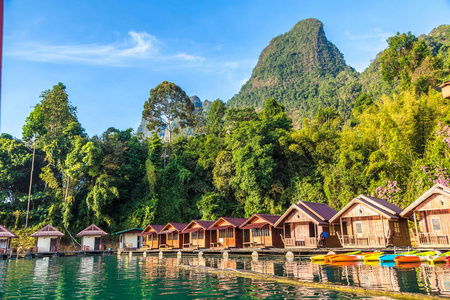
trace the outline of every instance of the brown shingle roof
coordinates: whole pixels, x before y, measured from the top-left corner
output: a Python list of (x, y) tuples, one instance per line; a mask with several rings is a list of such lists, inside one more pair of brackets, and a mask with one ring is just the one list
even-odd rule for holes
[(0, 225), (0, 237), (14, 238), (18, 238), (18, 236), (6, 228), (4, 226)]
[(298, 204), (302, 204), (307, 207), (311, 211), (316, 213), (317, 214), (326, 221), (330, 220), (337, 212), (337, 211), (330, 207), (326, 204), (320, 203), (301, 201), (299, 201)]
[(46, 225), (46, 226), (31, 235), (33, 237), (38, 237), (55, 236), (64, 236), (64, 234), (56, 229), (52, 226), (50, 225)]
[(397, 214), (400, 215), (400, 212), (401, 214), (403, 210), (395, 205), (384, 200), (377, 198), (363, 195), (366, 197), (382, 206), (383, 206), (393, 211)]
[(202, 228), (207, 229), (211, 227), (215, 222), (215, 221), (198, 220), (194, 220), (193, 222), (194, 222), (201, 226)]
[(94, 224), (92, 224), (77, 234), (77, 236), (100, 236), (107, 235), (107, 233)]
[(266, 221), (271, 225), (273, 225), (277, 222), (276, 221), (281, 217), (278, 215), (262, 214), (254, 214), (257, 216)]
[(333, 223), (338, 222), (339, 218), (347, 211), (351, 209), (356, 203), (360, 203), (372, 209), (382, 215), (390, 219), (394, 219), (395, 220), (399, 218), (402, 210), (396, 206), (384, 200), (364, 195), (359, 195), (359, 196), (350, 201), (347, 205), (342, 208), (342, 209), (329, 221)]
[[(246, 218), (242, 218), (226, 217), (222, 217), (223, 220), (225, 220), (231, 224), (236, 227), (240, 227), (247, 219)], [(215, 224), (217, 222), (216, 220)]]
[(175, 223), (172, 222), (168, 223), (168, 224), (164, 226), (164, 228), (168, 226), (169, 224), (173, 226), (176, 230), (180, 232), (181, 231), (189, 224), (187, 223)]

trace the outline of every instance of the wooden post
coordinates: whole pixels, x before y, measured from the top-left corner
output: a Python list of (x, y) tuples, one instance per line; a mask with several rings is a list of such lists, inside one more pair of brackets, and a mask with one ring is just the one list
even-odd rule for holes
[(386, 243), (386, 235), (384, 223), (384, 219), (382, 215), (380, 215), (382, 224), (383, 231), (383, 235), (384, 239), (383, 238), (384, 244), (385, 247)]
[(343, 225), (342, 218), (338, 218), (340, 219), (341, 229), (342, 242), (342, 246), (344, 247), (345, 241), (343, 233)]
[(318, 236), (318, 228), (317, 224), (314, 224), (315, 232), (315, 241), (316, 241), (315, 245), (317, 246), (317, 241), (319, 237)]
[(414, 223), (416, 232), (415, 237), (417, 243), (420, 247), (420, 236), (419, 234), (417, 225), (416, 212), (413, 212), (414, 219)]

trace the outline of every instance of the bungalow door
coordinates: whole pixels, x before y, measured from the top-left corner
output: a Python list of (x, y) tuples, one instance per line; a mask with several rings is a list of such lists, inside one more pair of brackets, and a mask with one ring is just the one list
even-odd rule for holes
[(58, 251), (58, 238), (51, 238), (50, 241), (50, 251), (53, 252)]
[(8, 244), (8, 239), (0, 239), (0, 253), (5, 253), (7, 252)]
[(94, 250), (100, 250), (101, 242), (101, 237), (95, 237), (94, 246)]

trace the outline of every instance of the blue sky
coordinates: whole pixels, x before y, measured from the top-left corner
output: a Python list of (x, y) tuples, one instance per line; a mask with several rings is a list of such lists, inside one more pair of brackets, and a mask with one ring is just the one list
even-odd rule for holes
[(1, 106), (1, 130), (20, 138), (25, 119), (39, 99), (41, 92), (60, 82), (66, 85), (70, 100), (78, 109), (78, 118), (90, 136), (102, 133), (111, 126), (121, 129), (138, 128), (144, 103), (148, 98), (150, 89), (165, 80), (174, 82), (191, 95), (197, 95), (203, 100), (230, 99), (250, 76), (260, 53), (273, 37), (287, 32), (300, 20), (313, 17), (323, 21), (326, 37), (340, 49), (347, 63), (362, 72), (378, 52), (386, 47), (386, 39), (396, 33), (411, 31), (414, 35), (426, 34), (439, 25), (450, 24), (450, 1), (268, 1), (221, 0), (209, 1), (96, 1), (5, 0)]

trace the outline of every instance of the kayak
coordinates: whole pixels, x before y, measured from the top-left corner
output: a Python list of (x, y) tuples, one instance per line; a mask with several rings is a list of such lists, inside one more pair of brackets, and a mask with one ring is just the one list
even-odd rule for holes
[(426, 252), (418, 253), (414, 255), (403, 255), (397, 256), (394, 260), (397, 264), (406, 263), (412, 263), (426, 261), (428, 256), (431, 256), (437, 254), (433, 251), (430, 251)]
[(374, 254), (375, 253), (368, 252), (370, 253), (362, 253), (358, 255), (340, 255), (336, 257), (331, 258), (330, 260), (332, 263), (341, 262), (352, 262), (363, 261), (366, 256)]
[[(324, 261), (333, 256), (339, 255), (334, 253), (332, 254), (325, 254), (312, 256), (310, 259), (312, 260), (310, 261)], [(357, 251), (353, 252), (345, 253), (343, 254), (346, 255), (358, 254), (362, 251)]]
[(427, 257), (428, 262), (431, 264), (441, 263), (445, 263), (446, 262), (445, 259), (446, 257), (450, 256), (450, 251), (441, 254), (430, 256)]
[(411, 255), (416, 253), (418, 251), (408, 251), (410, 252), (399, 253), (395, 254), (383, 255), (379, 257), (379, 261), (382, 262), (394, 262), (394, 260), (397, 256), (404, 255)]
[(450, 264), (450, 256), (448, 256), (444, 258), (445, 262), (448, 264)]
[(385, 254), (382, 252), (378, 252), (380, 253), (375, 253), (368, 255), (367, 254), (364, 258), (364, 262), (377, 261), (379, 261), (379, 257), (383, 256)]
[(346, 253), (342, 254), (338, 254), (330, 255), (325, 256), (324, 261), (326, 263), (331, 263), (331, 259), (332, 259), (341, 255), (352, 255), (361, 253), (361, 251), (356, 251), (354, 252)]

